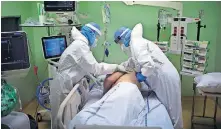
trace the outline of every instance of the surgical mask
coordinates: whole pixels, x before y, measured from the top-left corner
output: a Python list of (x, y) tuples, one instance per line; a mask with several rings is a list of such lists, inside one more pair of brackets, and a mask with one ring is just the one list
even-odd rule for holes
[[(130, 43), (131, 31), (128, 29), (125, 30), (120, 36), (121, 37), (121, 41), (127, 47), (129, 46), (129, 43)], [(126, 35), (125, 34), (126, 34)], [(125, 35), (125, 36), (124, 36)], [(123, 36), (123, 37), (122, 37)]]
[(123, 43), (121, 46), (122, 51), (127, 55), (130, 57), (131, 57), (131, 54), (130, 47), (126, 47)]
[(94, 42), (91, 46), (91, 48), (95, 48), (97, 45), (97, 43), (98, 39), (96, 38)]
[(98, 40), (97, 37), (94, 42), (94, 44), (97, 44)]
[(121, 50), (124, 51), (124, 45), (122, 43), (121, 48)]

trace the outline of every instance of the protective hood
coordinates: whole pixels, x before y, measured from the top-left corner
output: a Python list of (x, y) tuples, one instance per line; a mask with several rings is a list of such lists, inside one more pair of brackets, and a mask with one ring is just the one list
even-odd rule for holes
[(131, 37), (142, 38), (143, 32), (143, 28), (141, 23), (140, 23), (136, 25), (133, 29), (131, 33)]
[(82, 34), (81, 33), (74, 25), (71, 31), (72, 37), (74, 40), (80, 40), (84, 41), (88, 46), (89, 42), (86, 37)]

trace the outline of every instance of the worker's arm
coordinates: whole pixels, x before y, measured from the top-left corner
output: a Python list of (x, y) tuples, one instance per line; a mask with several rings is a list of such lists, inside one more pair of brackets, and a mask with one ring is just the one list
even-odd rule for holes
[(81, 56), (78, 63), (81, 66), (83, 66), (83, 69), (88, 72), (95, 75), (101, 75), (112, 74), (116, 69), (118, 65), (116, 64), (109, 64), (105, 63), (101, 62), (103, 63), (98, 63), (92, 53), (87, 45), (87, 44), (80, 46), (78, 51), (81, 53)]
[(153, 60), (148, 51), (144, 51), (146, 52), (141, 53), (138, 57), (137, 59), (139, 64), (140, 64), (142, 76), (143, 75), (147, 77), (153, 74), (153, 72), (155, 69), (155, 64)]
[(116, 72), (114, 73), (109, 76), (105, 78), (104, 83), (104, 93), (106, 93), (110, 88), (111, 90), (111, 88), (120, 77), (124, 75), (124, 73), (120, 72)]
[(120, 65), (124, 66), (126, 70), (131, 71), (133, 71), (135, 69), (135, 65), (134, 61), (132, 57), (131, 57), (126, 61), (121, 63)]
[[(153, 43), (143, 38), (142, 33), (143, 35), (143, 29), (142, 24), (137, 24), (133, 29), (131, 35), (131, 48), (133, 48), (133, 54), (134, 58), (139, 65), (141, 69), (140, 70), (141, 74), (147, 77), (153, 74), (153, 73), (155, 69), (155, 63), (151, 55), (152, 50), (150, 50), (150, 44)], [(136, 72), (138, 72), (137, 70)]]

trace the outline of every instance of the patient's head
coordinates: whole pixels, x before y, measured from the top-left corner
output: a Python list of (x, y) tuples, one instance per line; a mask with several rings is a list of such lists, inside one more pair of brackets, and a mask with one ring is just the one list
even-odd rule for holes
[(112, 74), (108, 76), (107, 76), (104, 82), (104, 93), (105, 93), (112, 88), (112, 87), (121, 82), (129, 82), (134, 84), (137, 85), (138, 89), (139, 87), (140, 89), (141, 85), (137, 80), (135, 74), (135, 72), (127, 73), (116, 72)]

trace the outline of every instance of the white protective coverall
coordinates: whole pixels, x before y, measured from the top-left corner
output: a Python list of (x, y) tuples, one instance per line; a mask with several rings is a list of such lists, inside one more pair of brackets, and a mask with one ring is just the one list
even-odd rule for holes
[(76, 83), (80, 81), (83, 77), (89, 73), (96, 75), (110, 74), (114, 72), (116, 69), (118, 65), (116, 64), (98, 63), (90, 50), (89, 44), (87, 39), (80, 33), (81, 32), (74, 27), (72, 29), (72, 36), (74, 40), (74, 41), (63, 53), (59, 61), (59, 64), (57, 74), (54, 80), (53, 81), (53, 85), (51, 88), (51, 94), (50, 98), (51, 102), (52, 118), (53, 124), (53, 128), (56, 128), (56, 124), (55, 120), (60, 105)]
[(175, 129), (179, 129), (183, 127), (182, 115), (181, 98), (181, 84), (179, 75), (176, 69), (166, 56), (160, 49), (157, 45), (150, 41), (142, 37), (143, 33), (143, 29), (142, 24), (137, 24), (133, 29), (131, 33), (131, 37), (130, 46), (131, 56), (128, 60), (128, 61), (122, 63), (123, 66), (129, 69), (134, 67), (137, 72), (141, 72), (142, 74), (143, 75), (147, 77), (147, 81), (151, 88), (155, 92), (157, 96), (167, 109)]

